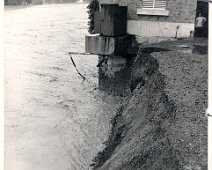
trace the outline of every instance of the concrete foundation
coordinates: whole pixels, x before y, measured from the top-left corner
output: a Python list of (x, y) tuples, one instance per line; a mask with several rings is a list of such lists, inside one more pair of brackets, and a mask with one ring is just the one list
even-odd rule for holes
[(96, 35), (90, 35), (85, 37), (85, 52), (88, 53), (99, 55), (123, 55), (127, 53), (127, 50), (129, 46), (131, 39), (129, 35), (116, 37), (108, 37)]
[(141, 21), (129, 20), (128, 23), (127, 28), (127, 32), (130, 34), (137, 35), (141, 37), (168, 37), (187, 38), (191, 37), (193, 32), (194, 32), (194, 24), (192, 23), (181, 23), (167, 22), (163, 22), (145, 21)]
[[(133, 59), (129, 59), (117, 56), (110, 56), (107, 61), (108, 62), (104, 62), (100, 68), (99, 66), (99, 89), (107, 92), (114, 95), (123, 95), (130, 94), (131, 92), (130, 85), (131, 87), (131, 79), (132, 71)], [(101, 61), (102, 60), (102, 56), (99, 56), (99, 60)]]

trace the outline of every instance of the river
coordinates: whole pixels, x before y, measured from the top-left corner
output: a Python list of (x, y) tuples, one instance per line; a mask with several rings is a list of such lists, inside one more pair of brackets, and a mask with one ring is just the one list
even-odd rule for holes
[(115, 114), (118, 105), (119, 97), (115, 98), (104, 93), (98, 90), (98, 71), (96, 66), (98, 62), (98, 57), (94, 55), (85, 56), (83, 55), (73, 55), (74, 60), (81, 73), (86, 77), (85, 81), (78, 75), (68, 55), (68, 51), (77, 52), (84, 52), (84, 38), (87, 33), (87, 24), (88, 20), (86, 4), (80, 3), (76, 4), (50, 5), (33, 6), (24, 8), (5, 10), (5, 170), (87, 170), (92, 159), (98, 152), (104, 148), (103, 142), (107, 139), (110, 128), (110, 120)]

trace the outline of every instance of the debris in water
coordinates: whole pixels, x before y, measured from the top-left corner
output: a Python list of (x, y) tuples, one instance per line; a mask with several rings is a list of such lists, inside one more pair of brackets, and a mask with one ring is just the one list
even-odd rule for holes
[(102, 66), (103, 62), (108, 60), (108, 57), (107, 56), (103, 56), (105, 57), (97, 64), (97, 68), (98, 67)]
[(69, 51), (70, 58), (77, 72), (83, 79), (84, 81), (85, 79), (85, 77), (79, 72), (73, 59), (70, 52)]

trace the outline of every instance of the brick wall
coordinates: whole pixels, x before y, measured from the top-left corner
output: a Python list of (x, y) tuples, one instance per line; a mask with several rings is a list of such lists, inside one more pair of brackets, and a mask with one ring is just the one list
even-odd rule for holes
[(119, 3), (119, 4), (124, 6), (128, 6), (128, 19), (133, 20), (153, 21), (175, 22), (180, 23), (194, 23), (195, 19), (196, 11), (197, 0), (167, 0), (167, 10), (169, 10), (169, 15), (168, 17), (156, 16), (146, 16), (138, 15), (136, 14), (137, 10), (137, 8), (141, 8), (142, 6), (142, 0), (100, 0), (101, 3)]

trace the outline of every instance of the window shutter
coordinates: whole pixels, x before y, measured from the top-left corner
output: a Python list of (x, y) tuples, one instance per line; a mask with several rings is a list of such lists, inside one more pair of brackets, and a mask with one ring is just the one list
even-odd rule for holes
[(153, 9), (151, 8), (155, 9), (153, 8), (158, 9), (165, 9), (166, 7), (166, 0), (143, 0), (143, 3), (142, 8), (147, 8), (148, 9), (150, 8)]
[(154, 0), (143, 0), (143, 8), (154, 8)]

